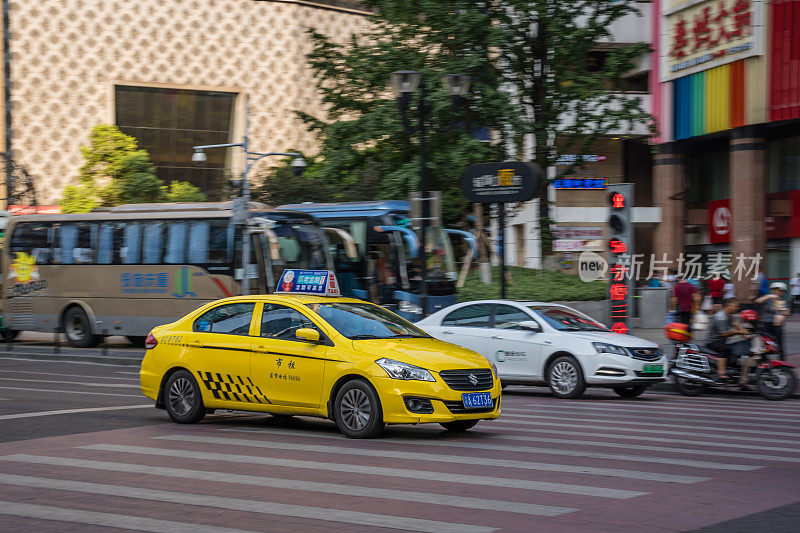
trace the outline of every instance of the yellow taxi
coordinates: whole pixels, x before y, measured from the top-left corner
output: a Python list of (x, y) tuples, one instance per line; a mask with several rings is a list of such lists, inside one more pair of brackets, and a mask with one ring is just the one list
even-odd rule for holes
[[(382, 307), (359, 300), (323, 294), (337, 294), (334, 273), (324, 270), (319, 276), (307, 271), (288, 276), (284, 271), (276, 294), (227, 298), (206, 305), (175, 322), (154, 328), (148, 337), (140, 372), (141, 390), (178, 423), (196, 423), (215, 409), (255, 411), (281, 415), (302, 415), (332, 418), (347, 437), (364, 438), (378, 435), (386, 424), (439, 423), (448, 430), (465, 431), (483, 419), (495, 419), (500, 415), (501, 387), (493, 364), (476, 352), (433, 338), (409, 322)], [(317, 284), (297, 282), (312, 280)]]

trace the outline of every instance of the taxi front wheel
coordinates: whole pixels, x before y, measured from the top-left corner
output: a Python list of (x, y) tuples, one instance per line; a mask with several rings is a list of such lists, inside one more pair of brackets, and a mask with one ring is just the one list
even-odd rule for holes
[(334, 416), (336, 424), (344, 435), (351, 438), (369, 438), (379, 435), (385, 426), (382, 416), (382, 408), (377, 394), (369, 384), (359, 379), (354, 379), (344, 384), (337, 393), (334, 404)]
[(202, 400), (201, 392), (194, 377), (187, 370), (178, 370), (170, 376), (165, 385), (163, 393), (165, 408), (169, 415), (175, 422), (187, 424), (196, 423), (203, 419), (207, 413)]

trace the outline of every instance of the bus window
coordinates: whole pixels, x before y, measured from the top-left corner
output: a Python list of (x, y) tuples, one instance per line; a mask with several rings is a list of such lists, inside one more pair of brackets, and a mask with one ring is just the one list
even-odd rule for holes
[(141, 243), (141, 224), (136, 222), (129, 222), (124, 225), (122, 246), (119, 251), (120, 259), (123, 264), (135, 264), (139, 263)]
[(18, 253), (24, 253), (31, 256), (35, 259), (37, 265), (48, 264), (51, 260), (51, 252), (49, 234), (51, 229), (48, 225), (37, 223), (21, 223), (16, 226), (11, 237), (10, 248), (12, 258), (16, 258)]
[(164, 263), (171, 264), (178, 264), (185, 263), (186, 259), (187, 229), (187, 222), (173, 222), (168, 223), (166, 250), (164, 256)]
[(158, 264), (162, 262), (162, 252), (163, 228), (164, 224), (160, 222), (144, 223), (144, 232), (142, 243), (142, 264)]
[(188, 262), (192, 264), (226, 264), (230, 262), (232, 247), (232, 238), (233, 227), (225, 220), (196, 221), (189, 224), (188, 237)]
[(98, 225), (93, 223), (61, 223), (58, 228), (58, 248), (56, 248), (56, 262), (63, 264), (93, 264), (95, 261), (95, 251), (98, 234)]

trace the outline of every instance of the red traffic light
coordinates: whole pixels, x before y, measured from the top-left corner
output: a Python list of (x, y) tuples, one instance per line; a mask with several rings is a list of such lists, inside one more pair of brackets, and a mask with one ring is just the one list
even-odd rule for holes
[(627, 244), (619, 239), (613, 238), (609, 240), (609, 247), (611, 252), (615, 254), (622, 254), (627, 253)]
[(617, 192), (613, 192), (609, 194), (609, 201), (612, 209), (621, 209), (626, 207), (626, 201), (625, 196), (621, 193)]

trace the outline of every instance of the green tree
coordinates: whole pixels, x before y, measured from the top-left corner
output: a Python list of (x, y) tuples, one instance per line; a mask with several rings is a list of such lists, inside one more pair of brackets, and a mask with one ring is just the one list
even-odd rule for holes
[[(296, 175), (290, 165), (292, 157), (287, 158), (278, 166), (268, 168), (258, 173), (253, 180), (252, 196), (254, 200), (262, 202), (272, 206), (277, 206), (290, 203), (313, 202), (327, 202), (336, 196), (330, 183), (320, 175), (321, 166), (315, 157), (304, 157), (308, 166), (302, 174)], [(289, 152), (296, 152), (296, 150), (289, 150)]]
[[(624, 127), (651, 122), (638, 97), (621, 93), (621, 74), (633, 68), (635, 59), (648, 50), (647, 44), (605, 47), (606, 53), (597, 53), (602, 41), (611, 41), (611, 24), (636, 11), (635, 0), (449, 0), (368, 0), (364, 3), (375, 10), (371, 28), (342, 46), (313, 31), (314, 48), (307, 59), (319, 82), (322, 97), (329, 110), (326, 119), (298, 113), (310, 129), (318, 134), (322, 145), (316, 177), (330, 186), (335, 199), (402, 198), (419, 185), (418, 138), (405, 132), (386, 82), (391, 71), (411, 69), (422, 71), (430, 93), (428, 160), (429, 188), (443, 190), (446, 219), (454, 220), (466, 206), (457, 188), (458, 176), (469, 163), (525, 157), (524, 146), (534, 146), (531, 156), (547, 173), (561, 153), (584, 153), (595, 139)], [(438, 81), (442, 73), (465, 73), (473, 76), (473, 86), (465, 108), (455, 111)], [(544, 253), (551, 250), (549, 205), (545, 197), (539, 204)], [(498, 142), (491, 146), (475, 140), (470, 131), (476, 126), (491, 128)], [(412, 102), (411, 122), (415, 123), (416, 111)]]
[(168, 186), (163, 186), (161, 187), (163, 199), (168, 202), (202, 202), (207, 200), (206, 195), (197, 187), (187, 182), (179, 181), (174, 181)]
[[(507, 33), (500, 50), (502, 61), (505, 66), (503, 80), (516, 96), (517, 114), (520, 120), (509, 125), (506, 135), (516, 143), (516, 154), (523, 153), (522, 142), (532, 137), (534, 141), (534, 160), (546, 171), (553, 166), (559, 155), (567, 153), (585, 154), (592, 143), (600, 137), (639, 125), (647, 125), (654, 132), (652, 117), (644, 109), (639, 96), (622, 93), (622, 75), (634, 68), (635, 60), (651, 49), (647, 43), (598, 48), (601, 42), (610, 42), (613, 23), (637, 11), (635, 0), (497, 0), (495, 12), (498, 26)], [(544, 197), (540, 203), (539, 216), (543, 257), (552, 251), (551, 221), (548, 201)], [(562, 169), (562, 175), (575, 171), (574, 165)]]
[(61, 203), (63, 213), (87, 212), (98, 206), (111, 206), (129, 203), (143, 203), (165, 201), (203, 201), (207, 198), (196, 187), (184, 182), (174, 182), (167, 188), (155, 174), (155, 169), (147, 151), (139, 148), (137, 140), (133, 137), (125, 134), (115, 125), (99, 124), (91, 131), (89, 144), (80, 148), (85, 163), (79, 168), (78, 185), (67, 185), (64, 189)]
[[(415, 69), (422, 72), (427, 86), (428, 189), (442, 191), (445, 217), (452, 219), (461, 216), (466, 204), (457, 190), (458, 178), (467, 164), (503, 157), (497, 147), (477, 140), (472, 133), (473, 128), (484, 127), (499, 130), (514, 117), (508, 95), (500, 89), (501, 75), (494, 57), (502, 35), (494, 25), (491, 15), (484, 8), (487, 2), (465, 2), (455, 17), (452, 3), (439, 0), (365, 2), (378, 10), (369, 29), (344, 45), (337, 44), (322, 34), (312, 31), (313, 49), (307, 59), (319, 82), (323, 100), (327, 107), (327, 117), (316, 117), (300, 112), (300, 116), (311, 130), (317, 133), (321, 142), (321, 157), (317, 166), (309, 169), (308, 175), (329, 188), (332, 196), (327, 199), (354, 200), (405, 198), (419, 186), (418, 134), (405, 131), (393, 96), (388, 87), (390, 73), (397, 70)], [(455, 110), (440, 81), (443, 73), (465, 73), (473, 76), (473, 87), (466, 106)], [(416, 128), (418, 121), (418, 99), (410, 101), (409, 122)]]

